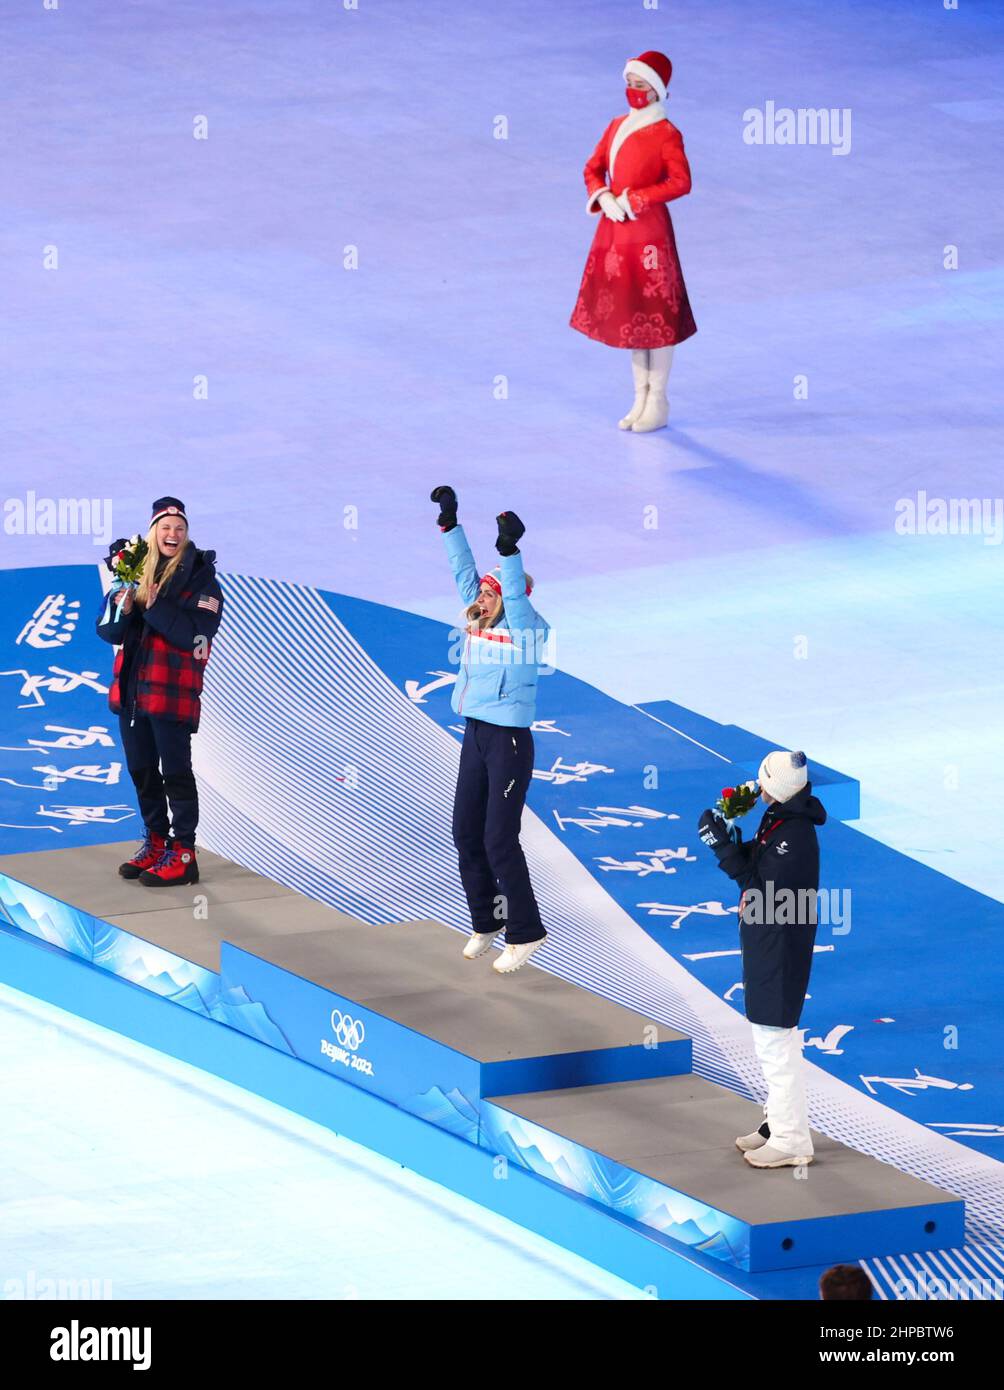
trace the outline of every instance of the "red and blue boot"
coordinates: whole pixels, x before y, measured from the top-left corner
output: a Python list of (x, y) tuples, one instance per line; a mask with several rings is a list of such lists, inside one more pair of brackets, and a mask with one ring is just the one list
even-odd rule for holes
[(194, 845), (186, 845), (173, 840), (169, 840), (155, 865), (141, 873), (140, 882), (148, 886), (174, 886), (198, 883), (199, 873)]
[(147, 830), (142, 844), (134, 856), (119, 866), (118, 872), (123, 878), (132, 880), (140, 877), (144, 872), (151, 869), (158, 863), (167, 847), (167, 839), (158, 833)]

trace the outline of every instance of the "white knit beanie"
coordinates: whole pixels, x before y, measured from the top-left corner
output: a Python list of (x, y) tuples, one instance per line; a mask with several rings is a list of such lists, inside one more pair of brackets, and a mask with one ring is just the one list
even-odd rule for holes
[(779, 802), (788, 801), (806, 786), (808, 780), (807, 759), (802, 751), (792, 752), (776, 750), (769, 753), (762, 761), (759, 771), (759, 781), (762, 789)]

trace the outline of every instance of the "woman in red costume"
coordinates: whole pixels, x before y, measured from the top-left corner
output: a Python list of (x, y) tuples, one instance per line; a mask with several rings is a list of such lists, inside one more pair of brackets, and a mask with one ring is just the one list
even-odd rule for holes
[(631, 352), (635, 394), (633, 406), (619, 424), (621, 429), (647, 433), (667, 425), (669, 408), (666, 390), (674, 346), (697, 332), (678, 257), (668, 202), (691, 192), (691, 175), (680, 132), (668, 121), (664, 105), (673, 66), (665, 55), (651, 50), (628, 62), (624, 70), (630, 112), (611, 121), (584, 169), (589, 212), (600, 216), (570, 324), (590, 338)]

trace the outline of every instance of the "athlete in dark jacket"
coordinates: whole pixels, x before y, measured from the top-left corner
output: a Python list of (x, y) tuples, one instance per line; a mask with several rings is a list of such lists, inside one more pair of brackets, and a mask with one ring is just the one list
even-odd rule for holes
[(223, 610), (223, 595), (216, 577), (213, 551), (200, 551), (189, 539), (183, 504), (170, 496), (156, 501), (147, 538), (149, 552), (137, 590), (115, 584), (96, 625), (99, 637), (118, 647), (109, 695), (109, 707), (118, 715), (123, 747), (147, 833), (139, 852), (119, 867), (119, 873), (151, 887), (199, 881), (195, 844), (199, 801), (191, 759), (191, 736), (199, 728), (204, 672)]
[(768, 1085), (767, 1122), (753, 1134), (736, 1140), (750, 1164), (761, 1167), (812, 1161), (812, 1147), (801, 1075), (801, 1041), (798, 1029), (811, 969), (817, 924), (816, 897), (819, 885), (819, 851), (816, 828), (826, 821), (826, 811), (812, 792), (804, 753), (776, 751), (764, 758), (760, 771), (761, 792), (768, 805), (753, 841), (743, 842), (737, 827), (730, 832), (722, 817), (708, 809), (698, 822), (701, 839), (716, 855), (721, 869), (741, 887), (740, 920), (745, 1014), (753, 1026), (754, 1041)]

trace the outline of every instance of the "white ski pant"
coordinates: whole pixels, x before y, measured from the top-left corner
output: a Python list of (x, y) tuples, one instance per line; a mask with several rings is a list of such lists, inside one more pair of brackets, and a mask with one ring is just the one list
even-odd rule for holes
[(804, 1085), (801, 1034), (799, 1028), (781, 1028), (751, 1023), (755, 1050), (767, 1085), (766, 1117), (770, 1132), (769, 1144), (782, 1152), (795, 1156), (813, 1156), (813, 1150)]

